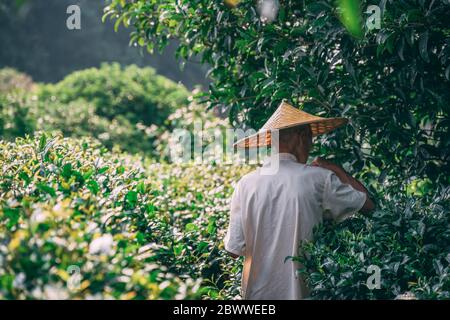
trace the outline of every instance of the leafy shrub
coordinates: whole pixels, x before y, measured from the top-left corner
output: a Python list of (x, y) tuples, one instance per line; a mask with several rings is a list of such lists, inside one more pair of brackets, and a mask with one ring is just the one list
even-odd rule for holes
[(2, 68), (0, 71), (0, 136), (9, 139), (14, 139), (15, 137), (33, 133), (35, 129), (35, 117), (33, 116), (33, 112), (27, 102), (29, 100), (28, 93), (36, 88), (36, 86), (28, 75), (21, 73), (14, 69), (10, 68)]
[(40, 113), (36, 120), (38, 124), (37, 129), (41, 131), (52, 132), (57, 131), (63, 133), (64, 136), (79, 137), (93, 137), (101, 141), (103, 145), (110, 149), (114, 147), (118, 147), (122, 150), (133, 153), (143, 153), (148, 155), (153, 153), (153, 144), (154, 136), (150, 128), (142, 124), (131, 123), (128, 119), (120, 115), (111, 120), (100, 116), (95, 113), (95, 108), (92, 104), (82, 100), (77, 100), (66, 104), (58, 102), (40, 102), (40, 110), (45, 111)]
[(3, 93), (19, 90), (31, 90), (34, 86), (33, 79), (32, 81), (31, 77), (12, 68), (4, 68), (0, 70), (0, 94)]
[(3, 138), (10, 139), (39, 131), (53, 132), (58, 131), (67, 136), (81, 137), (92, 136), (98, 139), (108, 148), (119, 147), (123, 150), (134, 153), (154, 154), (153, 145), (155, 137), (165, 130), (163, 126), (171, 112), (186, 105), (189, 93), (184, 87), (156, 74), (152, 68), (139, 68), (134, 65), (124, 68), (116, 64), (103, 64), (99, 70), (94, 68), (77, 72), (68, 76), (62, 81), (56, 84), (39, 85), (32, 95), (25, 90), (15, 89), (31, 89), (30, 77), (8, 68), (0, 69), (0, 79), (3, 85), (0, 95), (0, 134)]
[[(0, 298), (115, 298), (126, 299), (215, 298), (233, 298), (239, 285), (239, 265), (225, 254), (222, 242), (227, 221), (228, 201), (235, 177), (244, 173), (248, 168), (231, 170), (227, 167), (207, 165), (201, 166), (189, 164), (173, 165), (145, 162), (129, 156), (113, 154), (90, 138), (76, 140), (53, 136), (40, 135), (34, 138), (19, 138), (14, 142), (0, 142), (0, 235)], [(68, 283), (76, 283), (71, 272), (79, 269), (80, 285), (68, 288)]]
[[(218, 118), (211, 112), (205, 114), (202, 106), (192, 100), (192, 95), (200, 94), (197, 90), (192, 93), (164, 78), (155, 74), (154, 70), (149, 68), (140, 69), (133, 65), (122, 70), (118, 64), (103, 64), (101, 69), (89, 69), (70, 75), (58, 84), (39, 85), (37, 92), (30, 94), (23, 90), (0, 94), (0, 134), (3, 138), (10, 139), (39, 131), (52, 132), (60, 132), (67, 136), (79, 137), (90, 136), (100, 140), (105, 146), (111, 149), (116, 146), (127, 152), (141, 153), (167, 159), (168, 151), (173, 144), (170, 143), (170, 134), (176, 128), (194, 130), (194, 121), (200, 121), (206, 131), (217, 126), (225, 127), (225, 121)], [(150, 119), (150, 110), (158, 110), (158, 120)], [(9, 74), (9, 70), (5, 69), (5, 74)]]
[(158, 125), (162, 124), (169, 114), (177, 108), (186, 104), (189, 93), (183, 86), (177, 84), (162, 76), (156, 74), (155, 70), (151, 68), (140, 68), (134, 65), (123, 68), (118, 63), (102, 64), (100, 68), (92, 68), (72, 73), (56, 84), (43, 85), (39, 94), (41, 99), (47, 100), (51, 99), (66, 103), (79, 99), (83, 99), (95, 106), (95, 113), (100, 116), (105, 117), (111, 120), (119, 116), (123, 117), (134, 124), (139, 123), (146, 125), (154, 124)]
[[(450, 190), (448, 187), (436, 193), (430, 204), (421, 197), (408, 197), (399, 193), (382, 202), (380, 209), (368, 217), (358, 216), (338, 225), (329, 223), (319, 227), (315, 235), (316, 242), (303, 244), (303, 256), (297, 259), (303, 262), (304, 266), (303, 272), (312, 290), (312, 298), (319, 299), (392, 299), (408, 291), (420, 299), (450, 299), (450, 293)], [(366, 283), (371, 273), (368, 268), (372, 265), (378, 266), (380, 270), (380, 289), (369, 289)]]
[[(219, 131), (223, 134), (228, 127), (229, 129), (228, 121), (217, 116), (213, 110), (204, 111), (204, 106), (196, 101), (195, 97), (202, 94), (198, 90), (194, 90), (187, 106), (180, 107), (170, 115), (162, 126), (154, 133), (158, 137), (155, 141), (155, 152), (160, 159), (170, 160), (170, 151), (174, 150), (179, 146), (180, 142), (174, 134), (174, 130), (187, 130), (191, 139), (191, 146), (193, 151), (194, 145), (194, 139), (200, 139), (197, 131), (202, 129), (202, 146), (203, 148), (213, 141), (214, 133)], [(193, 153), (191, 159), (194, 159)]]
[(26, 134), (32, 134), (36, 128), (36, 118), (34, 114), (36, 110), (29, 102), (30, 98), (22, 92), (12, 92), (5, 94), (0, 94), (0, 137), (8, 139), (14, 139), (15, 137), (22, 136)]
[(9, 94), (0, 96), (0, 136), (9, 140), (13, 140), (17, 137), (22, 137), (28, 134), (32, 134), (36, 131), (61, 132), (66, 136), (79, 137), (94, 137), (99, 140), (108, 148), (118, 147), (123, 150), (134, 153), (153, 154), (153, 143), (156, 133), (156, 128), (134, 123), (122, 116), (118, 116), (111, 120), (100, 116), (95, 113), (95, 106), (81, 99), (66, 103), (48, 100), (41, 100), (36, 96), (21, 94)]

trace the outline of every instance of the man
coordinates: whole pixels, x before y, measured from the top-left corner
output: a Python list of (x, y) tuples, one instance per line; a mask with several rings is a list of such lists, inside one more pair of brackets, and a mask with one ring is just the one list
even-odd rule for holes
[[(239, 147), (253, 147), (270, 145), (276, 149), (275, 154), (268, 158), (261, 167), (243, 177), (236, 185), (231, 202), (230, 222), (225, 241), (225, 249), (234, 257), (245, 256), (242, 280), (242, 299), (302, 299), (309, 293), (297, 271), (301, 267), (289, 256), (298, 256), (300, 241), (311, 240), (313, 227), (325, 219), (340, 221), (358, 211), (368, 212), (374, 209), (374, 204), (363, 185), (347, 173), (340, 166), (319, 158), (315, 159), (310, 166), (306, 164), (312, 144), (312, 137), (332, 130), (346, 123), (346, 118), (321, 118), (303, 112), (283, 102), (258, 133), (236, 142)], [(273, 161), (278, 161), (277, 171), (271, 174), (264, 173), (264, 169), (273, 165)], [(275, 132), (279, 132), (279, 138), (276, 142), (276, 135), (270, 136)]]

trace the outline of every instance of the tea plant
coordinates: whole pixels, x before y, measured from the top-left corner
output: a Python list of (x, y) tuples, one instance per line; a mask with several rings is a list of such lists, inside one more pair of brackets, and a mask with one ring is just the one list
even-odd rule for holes
[[(447, 187), (437, 191), (431, 202), (419, 197), (407, 196), (401, 193), (391, 194), (379, 204), (380, 208), (374, 213), (367, 217), (359, 215), (339, 225), (328, 223), (320, 226), (315, 234), (315, 242), (304, 243), (302, 257), (298, 258), (304, 265), (302, 271), (312, 290), (311, 298), (318, 299), (391, 299), (408, 292), (421, 299), (450, 299), (450, 188)], [(367, 285), (367, 280), (371, 274), (369, 265), (380, 267), (380, 288), (370, 289)]]
[[(2, 170), (0, 181), (0, 298), (99, 298), (136, 299), (227, 298), (237, 295), (240, 264), (224, 254), (222, 241), (227, 220), (227, 208), (233, 180), (245, 172), (245, 168), (233, 171), (213, 165), (198, 166), (162, 164), (123, 154), (112, 154), (94, 140), (87, 138), (76, 140), (42, 134), (33, 138), (19, 138), (14, 142), (0, 142), (0, 162)], [(74, 277), (71, 270), (79, 270), (79, 278)], [(75, 288), (67, 285), (75, 282)]]
[(94, 106), (97, 115), (111, 119), (121, 116), (133, 123), (141, 123), (145, 125), (161, 125), (170, 113), (180, 106), (186, 105), (189, 93), (185, 87), (157, 74), (153, 68), (140, 68), (135, 65), (123, 67), (116, 63), (111, 64), (103, 63), (100, 68), (92, 68), (74, 72), (56, 84), (48, 84), (41, 87), (39, 93), (40, 99), (55, 99), (63, 103), (68, 103), (80, 99), (87, 101)]

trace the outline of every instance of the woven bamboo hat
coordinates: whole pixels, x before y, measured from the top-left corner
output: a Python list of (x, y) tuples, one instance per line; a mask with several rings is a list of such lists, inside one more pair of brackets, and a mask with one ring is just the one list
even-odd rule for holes
[(274, 113), (257, 133), (246, 137), (238, 141), (233, 145), (242, 148), (262, 147), (271, 145), (271, 130), (278, 130), (308, 124), (310, 125), (313, 136), (317, 136), (331, 131), (347, 123), (349, 119), (343, 118), (324, 118), (312, 115), (296, 108), (284, 101), (283, 101)]

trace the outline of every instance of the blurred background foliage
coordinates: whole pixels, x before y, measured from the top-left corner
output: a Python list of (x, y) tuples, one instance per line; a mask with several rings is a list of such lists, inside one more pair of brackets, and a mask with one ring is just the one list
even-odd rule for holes
[[(52, 23), (65, 24), (65, 2), (7, 1), (0, 3), (0, 38), (11, 50), (0, 50), (0, 65), (9, 67), (0, 70), (0, 161), (2, 165), (0, 191), (0, 298), (198, 298), (229, 299), (238, 296), (240, 265), (224, 254), (222, 241), (227, 221), (227, 206), (234, 182), (253, 167), (240, 165), (224, 166), (214, 162), (200, 167), (194, 163), (168, 163), (168, 152), (177, 145), (170, 139), (175, 129), (193, 129), (198, 120), (204, 129), (259, 128), (284, 98), (307, 111), (323, 116), (343, 116), (351, 119), (349, 126), (317, 139), (313, 153), (338, 162), (363, 181), (376, 197), (377, 211), (369, 217), (359, 216), (339, 225), (327, 223), (317, 229), (315, 241), (303, 245), (303, 272), (315, 299), (392, 299), (406, 292), (425, 299), (449, 299), (450, 282), (449, 123), (450, 32), (449, 1), (271, 1), (271, 14), (262, 17), (261, 1), (180, 0), (80, 2), (82, 9), (96, 7), (81, 19), (93, 19), (89, 45), (85, 47), (86, 36), (53, 27)], [(127, 32), (118, 27), (118, 35), (110, 32), (123, 23), (131, 32), (130, 42), (152, 53), (167, 47), (178, 59), (199, 60), (209, 68), (209, 90), (193, 89), (201, 81), (194, 70), (170, 74), (179, 62), (169, 55), (152, 55), (148, 62), (157, 69), (120, 65), (148, 63), (127, 50)], [(83, 279), (81, 290), (67, 291), (67, 267), (73, 263), (82, 269)], [(365, 8), (372, 3), (381, 7), (381, 29), (367, 30)], [(369, 291), (366, 284), (368, 265), (381, 267), (382, 289)], [(58, 11), (59, 18), (53, 21), (32, 20), (45, 10)], [(101, 4), (105, 5), (106, 26), (99, 26)], [(228, 115), (230, 123), (217, 116)], [(36, 27), (33, 38), (27, 33)], [(163, 75), (185, 84), (177, 84)]]
[(99, 68), (92, 68), (72, 73), (56, 84), (34, 84), (30, 77), (9, 68), (0, 70), (0, 81), (4, 81), (0, 95), (0, 111), (1, 115), (0, 132), (3, 137), (10, 139), (39, 131), (58, 131), (67, 136), (92, 136), (100, 140), (110, 149), (115, 146), (130, 152), (150, 155), (154, 153), (154, 144), (156, 136), (168, 128), (165, 124), (171, 114), (180, 108), (188, 105), (188, 98), (191, 94), (185, 87), (157, 74), (153, 68), (139, 68), (134, 65), (122, 68), (118, 63), (104, 64)]
[(141, 123), (145, 125), (161, 125), (170, 114), (180, 107), (186, 105), (189, 93), (184, 86), (177, 84), (158, 74), (151, 68), (139, 68), (134, 65), (123, 68), (118, 64), (103, 64), (99, 69), (94, 68), (72, 73), (56, 84), (52, 84), (40, 87), (38, 95), (43, 100), (57, 101), (64, 104), (80, 99), (91, 102), (95, 109), (95, 113), (110, 120), (122, 116), (133, 123)]

